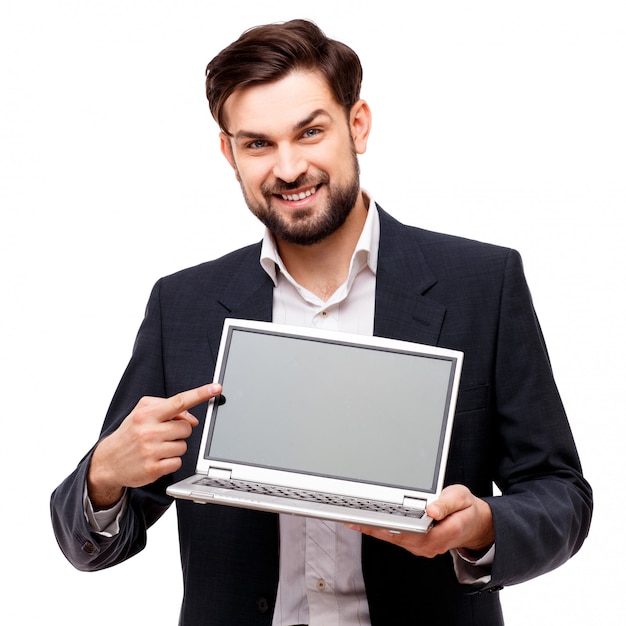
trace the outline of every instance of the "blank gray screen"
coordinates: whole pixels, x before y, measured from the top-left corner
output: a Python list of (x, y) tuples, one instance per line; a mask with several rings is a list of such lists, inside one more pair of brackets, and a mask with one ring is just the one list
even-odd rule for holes
[(208, 456), (223, 460), (432, 491), (436, 482), (440, 443), (444, 433), (453, 363), (450, 359), (288, 336), (280, 336), (235, 328), (231, 335), (226, 366), (220, 376), (226, 403), (214, 407), (213, 431)]

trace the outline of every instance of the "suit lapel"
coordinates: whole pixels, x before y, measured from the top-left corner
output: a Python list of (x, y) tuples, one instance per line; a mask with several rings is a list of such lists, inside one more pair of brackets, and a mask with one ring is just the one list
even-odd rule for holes
[(381, 231), (376, 286), (376, 301), (374, 334), (391, 338), (433, 345), (437, 344), (446, 311), (446, 307), (424, 295), (438, 281), (429, 267), (421, 249), (414, 236), (415, 230), (401, 224), (379, 208)]
[(223, 311), (222, 320), (217, 324), (213, 319), (208, 325), (208, 339), (212, 350), (216, 356), (221, 337), (223, 319), (227, 317), (265, 321), (271, 321), (272, 315), (273, 282), (261, 267), (259, 260), (261, 246), (258, 244), (247, 249), (247, 254), (237, 259), (237, 265), (233, 267), (228, 277), (228, 281), (218, 299), (219, 308)]
[[(428, 297), (425, 293), (438, 281), (429, 267), (415, 236), (416, 230), (401, 224), (379, 208), (381, 231), (376, 286), (376, 302), (374, 328), (375, 335), (408, 341), (437, 345), (446, 310), (444, 306)], [(273, 282), (261, 267), (259, 262), (260, 248), (260, 244), (248, 248), (248, 254), (239, 259), (218, 301), (226, 317), (272, 321)], [(222, 324), (211, 323), (208, 328), (210, 345), (216, 349), (219, 344)]]

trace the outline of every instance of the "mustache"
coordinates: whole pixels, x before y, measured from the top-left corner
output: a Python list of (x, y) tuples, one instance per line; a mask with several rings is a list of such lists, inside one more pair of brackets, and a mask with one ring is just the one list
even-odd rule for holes
[(291, 182), (287, 182), (279, 180), (272, 184), (262, 185), (261, 190), (266, 197), (287, 193), (296, 189), (304, 187), (315, 187), (321, 184), (327, 184), (330, 179), (328, 174), (322, 171), (318, 176), (314, 177), (305, 174), (300, 176), (295, 180)]

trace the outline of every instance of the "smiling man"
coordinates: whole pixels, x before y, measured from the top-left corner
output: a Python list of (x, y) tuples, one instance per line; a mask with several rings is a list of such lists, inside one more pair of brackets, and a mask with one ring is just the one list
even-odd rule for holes
[(222, 151), (234, 169), (249, 208), (265, 225), (272, 234), (280, 255), (287, 268), (299, 284), (326, 300), (346, 279), (351, 256), (364, 226), (367, 210), (360, 188), (357, 154), (365, 152), (371, 121), (368, 105), (360, 99), (347, 111), (337, 102), (323, 76), (317, 70), (293, 70), (277, 81), (233, 92), (224, 103), (224, 120), (227, 125), (221, 132)]
[[(518, 254), (512, 250), (405, 226), (393, 219), (360, 187), (358, 155), (365, 152), (371, 125), (370, 108), (360, 97), (361, 65), (354, 51), (329, 38), (309, 21), (296, 20), (250, 29), (208, 63), (206, 84), (210, 109), (219, 126), (221, 150), (232, 167), (248, 207), (266, 227), (262, 242), (160, 280), (155, 286), (129, 364), (110, 407), (99, 442), (52, 496), (52, 518), (59, 545), (78, 569), (95, 570), (117, 564), (144, 548), (147, 530), (171, 504), (166, 486), (194, 471), (207, 400), (221, 392), (219, 385), (206, 383), (212, 375), (223, 319), (236, 317), (378, 335), (463, 350), (465, 358), (444, 491), (427, 512), (438, 522), (428, 534), (390, 532), (233, 508), (177, 502), (184, 585), (180, 624), (368, 626), (408, 624), (503, 625), (499, 589), (535, 577), (562, 564), (580, 548), (590, 525), (592, 501), (555, 383)], [(494, 498), (492, 484), (503, 494)]]
[(279, 240), (303, 246), (319, 243), (334, 233), (351, 217), (357, 237), (362, 229), (367, 211), (360, 193), (357, 153), (365, 152), (371, 117), (365, 101), (357, 102), (347, 115), (343, 108), (335, 99), (323, 76), (315, 71), (294, 71), (276, 82), (238, 91), (229, 96), (225, 104), (225, 120), (228, 126), (221, 134), (222, 151), (235, 170), (249, 208)]

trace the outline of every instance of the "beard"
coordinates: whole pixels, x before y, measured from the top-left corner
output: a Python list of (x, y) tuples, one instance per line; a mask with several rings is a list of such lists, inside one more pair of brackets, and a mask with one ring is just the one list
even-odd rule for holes
[[(247, 194), (242, 182), (241, 186), (245, 201), (252, 213), (272, 232), (275, 237), (289, 243), (304, 246), (310, 246), (320, 242), (338, 230), (344, 224), (355, 205), (360, 192), (359, 169), (357, 155), (353, 153), (353, 170), (349, 180), (342, 185), (330, 185), (330, 176), (324, 172), (314, 178), (307, 175), (302, 176), (292, 183), (286, 183), (262, 186), (261, 191), (264, 202), (254, 200)], [(326, 186), (329, 195), (323, 207), (296, 209), (285, 215), (274, 207), (275, 194), (288, 194), (294, 189), (318, 186), (322, 184)]]

